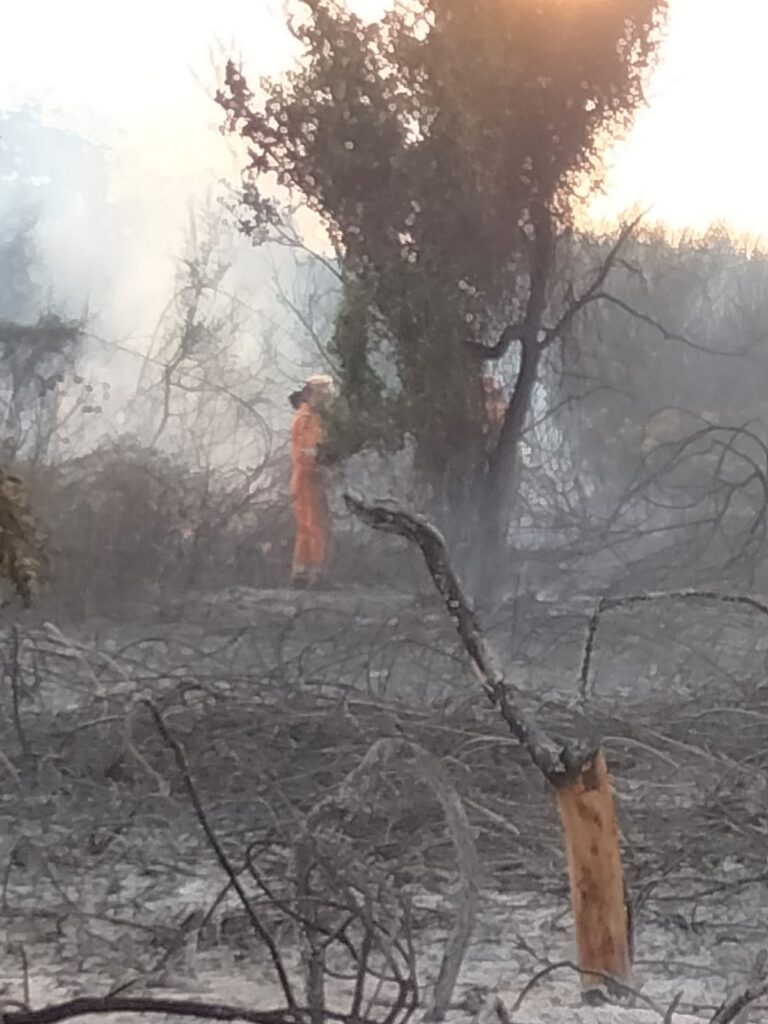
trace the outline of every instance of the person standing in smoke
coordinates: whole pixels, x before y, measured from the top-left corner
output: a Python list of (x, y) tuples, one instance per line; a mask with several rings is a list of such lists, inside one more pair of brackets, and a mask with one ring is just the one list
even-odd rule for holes
[(310, 378), (301, 389), (291, 394), (289, 400), (296, 411), (291, 429), (291, 445), (292, 465), (291, 494), (296, 525), (296, 533), (292, 564), (292, 581), (295, 586), (317, 585), (321, 580), (327, 565), (329, 546), (329, 514), (322, 467), (318, 459), (319, 450), (323, 440), (322, 410), (327, 407), (334, 394), (334, 386), (331, 377), (318, 375)]
[(507, 411), (507, 403), (501, 382), (495, 376), (488, 374), (483, 377), (483, 405), (485, 421), (484, 426), (484, 434), (495, 436), (500, 429)]

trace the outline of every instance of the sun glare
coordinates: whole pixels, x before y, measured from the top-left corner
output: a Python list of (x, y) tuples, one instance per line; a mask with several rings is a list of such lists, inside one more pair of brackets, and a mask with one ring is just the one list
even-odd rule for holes
[(609, 156), (608, 194), (594, 203), (595, 216), (612, 216), (634, 204), (653, 207), (653, 216), (679, 228), (690, 226), (701, 229), (721, 219), (742, 232), (768, 234), (768, 194), (764, 185), (764, 170), (768, 154), (768, 145), (763, 129), (765, 41), (768, 30), (768, 5), (762, 0), (730, 0), (726, 10), (721, 0), (672, 0), (668, 28), (660, 62), (648, 90), (649, 107), (639, 114), (629, 138)]

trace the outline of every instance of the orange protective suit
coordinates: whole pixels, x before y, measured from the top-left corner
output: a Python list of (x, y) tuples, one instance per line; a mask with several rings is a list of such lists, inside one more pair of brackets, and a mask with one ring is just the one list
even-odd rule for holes
[(503, 422), (507, 409), (507, 405), (501, 385), (494, 377), (487, 376), (483, 379), (484, 401), (484, 409), (486, 420), (486, 430), (497, 430)]
[(325, 566), (328, 549), (328, 519), (326, 499), (317, 462), (317, 450), (323, 435), (320, 415), (304, 400), (296, 412), (291, 431), (292, 470), (291, 491), (297, 528), (293, 557), (293, 577), (308, 575), (316, 578)]

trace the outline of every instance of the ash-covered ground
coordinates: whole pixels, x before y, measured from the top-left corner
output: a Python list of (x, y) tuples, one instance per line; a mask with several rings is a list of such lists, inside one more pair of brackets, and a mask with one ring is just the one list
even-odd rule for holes
[[(479, 888), (478, 914), (448, 1015), (454, 1021), (493, 1017), (488, 999), (498, 993), (513, 1021), (552, 1024), (568, 1021), (658, 1021), (677, 998), (674, 1020), (708, 1020), (723, 1001), (746, 986), (768, 932), (768, 691), (765, 680), (768, 622), (757, 610), (702, 600), (661, 600), (606, 612), (598, 629), (586, 693), (580, 678), (590, 601), (550, 604), (524, 599), (500, 609), (487, 624), (508, 671), (546, 727), (561, 738), (601, 734), (616, 786), (635, 925), (635, 995), (626, 1006), (582, 1008), (577, 975), (565, 964), (574, 958), (564, 853), (553, 796), (478, 688), (438, 600), (383, 591), (306, 593), (241, 591), (191, 596), (169, 612), (146, 608), (129, 622), (93, 621), (78, 629), (20, 620), (3, 631), (1, 848), (4, 998), (41, 1004), (62, 996), (174, 993), (269, 1010), (285, 1002), (266, 948), (221, 865), (190, 800), (190, 780), (227, 860), (301, 992), (293, 875), (297, 845), (309, 820), (326, 871), (312, 898), (340, 914), (341, 899), (362, 898), (377, 929), (384, 918), (414, 955), (407, 968), (419, 988), (417, 1020), (427, 1006), (467, 885)], [(469, 827), (464, 836), (447, 826), (437, 785), (419, 761), (402, 755), (376, 766), (345, 814), (315, 813), (382, 739), (412, 745), (444, 770), (441, 780), (460, 801)], [(351, 981), (329, 953), (328, 1006), (348, 1011)], [(393, 997), (391, 979), (368, 994), (370, 1017), (384, 1021)], [(151, 700), (185, 754), (188, 781), (145, 701)], [(478, 875), (469, 881), (459, 846), (474, 843)], [(756, 1003), (752, 1020), (768, 1019), (768, 1004)]]

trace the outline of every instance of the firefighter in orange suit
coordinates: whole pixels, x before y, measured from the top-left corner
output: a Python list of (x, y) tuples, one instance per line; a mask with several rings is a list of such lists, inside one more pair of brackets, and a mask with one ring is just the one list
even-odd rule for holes
[(293, 554), (292, 578), (295, 585), (317, 584), (321, 578), (327, 562), (329, 542), (329, 518), (322, 469), (318, 462), (318, 451), (323, 439), (321, 412), (333, 396), (333, 383), (330, 377), (318, 375), (309, 379), (301, 390), (291, 395), (289, 400), (296, 410), (291, 431), (292, 474), (291, 493), (296, 524), (296, 536)]
[(500, 381), (492, 375), (485, 375), (483, 379), (483, 396), (485, 419), (485, 432), (494, 435), (498, 432), (506, 414), (507, 404)]

